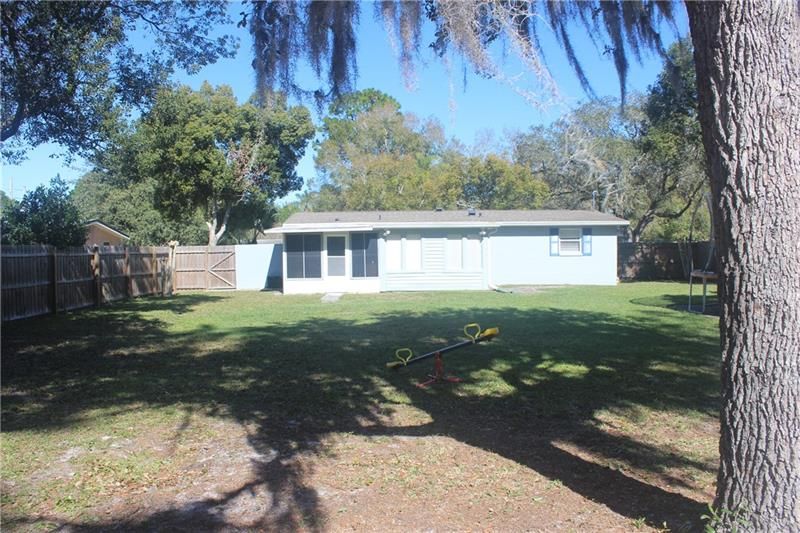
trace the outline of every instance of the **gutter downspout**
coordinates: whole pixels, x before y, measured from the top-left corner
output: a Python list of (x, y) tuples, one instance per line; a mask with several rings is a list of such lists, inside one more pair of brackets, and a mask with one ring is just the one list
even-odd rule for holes
[(492, 230), (482, 230), (481, 233), (485, 239), (487, 244), (487, 285), (489, 289), (500, 293), (509, 294), (512, 292), (500, 288), (492, 283), (492, 265), (491, 242), (491, 236), (497, 233), (500, 228), (496, 228)]

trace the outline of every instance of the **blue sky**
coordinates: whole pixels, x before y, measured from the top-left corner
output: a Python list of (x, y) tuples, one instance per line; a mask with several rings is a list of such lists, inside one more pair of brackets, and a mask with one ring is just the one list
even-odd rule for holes
[[(382, 24), (374, 20), (372, 4), (364, 4), (362, 8), (358, 36), (359, 49), (357, 58), (359, 70), (357, 89), (375, 88), (390, 94), (400, 102), (403, 110), (421, 118), (434, 117), (440, 121), (448, 137), (455, 137), (468, 146), (486, 147), (487, 139), (499, 143), (507, 132), (525, 130), (532, 126), (549, 123), (586, 98), (564, 56), (547, 31), (543, 32), (547, 63), (558, 85), (562, 103), (546, 105), (539, 110), (507, 84), (475, 75), (456, 58), (449, 69), (423, 45), (417, 67), (415, 88), (409, 91), (403, 82), (402, 72)], [(45, 145), (29, 152), (28, 160), (20, 165), (4, 165), (2, 169), (2, 190), (18, 199), (28, 190), (47, 182), (58, 173), (72, 185), (88, 168), (86, 162), (79, 160), (69, 164), (50, 155), (59, 152), (59, 146)], [(177, 81), (198, 88), (205, 79), (214, 85), (226, 84), (231, 85), (238, 99), (243, 102), (253, 93), (254, 77), (251, 66), (251, 43), (248, 33), (234, 26), (242, 6), (236, 1), (230, 9), (234, 24), (227, 30), (242, 37), (236, 58), (217, 62), (191, 77), (179, 72), (176, 76)], [(575, 47), (596, 93), (601, 96), (619, 96), (619, 86), (615, 69), (609, 57), (601, 55), (590, 41), (578, 32)], [(654, 81), (662, 65), (660, 58), (650, 55), (644, 57), (641, 65), (632, 61), (628, 81), (629, 92), (645, 91)], [(504, 72), (524, 87), (532, 75), (511, 59), (504, 64)], [(314, 176), (313, 154), (310, 148), (298, 167), (298, 173), (307, 180)], [(299, 76), (306, 86), (316, 88), (318, 84), (304, 68)], [(432, 41), (432, 27), (426, 27), (423, 32), (423, 44)], [(681, 34), (686, 35), (687, 21), (683, 18), (677, 22)], [(667, 44), (676, 38), (667, 30), (663, 35)]]

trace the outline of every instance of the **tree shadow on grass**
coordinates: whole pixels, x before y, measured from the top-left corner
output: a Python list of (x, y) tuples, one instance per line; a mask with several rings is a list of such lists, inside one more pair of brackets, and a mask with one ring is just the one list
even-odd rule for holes
[(719, 300), (715, 292), (707, 296), (706, 306), (702, 311), (702, 293), (695, 293), (691, 300), (691, 311), (689, 311), (689, 301), (688, 291), (686, 295), (669, 295), (665, 294), (652, 297), (631, 299), (631, 303), (638, 305), (672, 310), (676, 311), (689, 312), (710, 316), (719, 316), (720, 312), (720, 307)]
[[(146, 316), (141, 305), (72, 318), (56, 317), (45, 321), (52, 334), (36, 340), (23, 330), (3, 338), (4, 364), (3, 431), (50, 430), (74, 425), (86, 413), (99, 408), (120, 410), (177, 405), (210, 415), (232, 419), (250, 429), (247, 438), (253, 453), (250, 478), (236, 489), (134, 518), (67, 523), (73, 530), (139, 529), (217, 530), (235, 527), (225, 515), (226, 506), (248, 494), (263, 498), (264, 508), (248, 528), (322, 530), (327, 519), (317, 490), (311, 485), (301, 457), (324, 452), (323, 440), (334, 432), (371, 436), (445, 436), (513, 460), (630, 519), (646, 518), (649, 524), (696, 527), (704, 504), (575, 455), (570, 447), (589, 448), (594, 456), (617, 460), (664, 478), (665, 484), (680, 482), (663, 474), (672, 467), (708, 468), (669, 451), (601, 430), (594, 419), (598, 411), (635, 406), (667, 410), (684, 409), (712, 415), (718, 411), (716, 341), (680, 324), (627, 319), (599, 312), (555, 309), (483, 308), (478, 313), (481, 324), (502, 326), (499, 340), (447, 356), (449, 365), (470, 380), (461, 386), (421, 390), (413, 385), (428, 368), (415, 366), (389, 373), (384, 365), (396, 348), (413, 344), (416, 349), (434, 348), (476, 312), (450, 309), (413, 313), (387, 312), (366, 320), (320, 318), (223, 330), (201, 325), (186, 333), (168, 333), (163, 322)], [(387, 390), (402, 391), (431, 421), (411, 427), (387, 425), (385, 417), (400, 406), (387, 396)], [(202, 294), (149, 303), (169, 310), (170, 302), (188, 311), (196, 304), (208, 302)], [(37, 522), (48, 517), (17, 517), (6, 524)], [(493, 387), (481, 389), (482, 377), (488, 371)], [(113, 336), (98, 334), (113, 327)]]

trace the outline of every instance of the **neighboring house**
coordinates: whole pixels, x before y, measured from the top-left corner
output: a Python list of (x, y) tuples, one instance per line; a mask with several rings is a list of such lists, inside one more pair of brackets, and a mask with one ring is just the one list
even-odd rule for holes
[(101, 246), (118, 246), (126, 244), (129, 239), (127, 235), (111, 227), (99, 220), (95, 219), (87, 222), (83, 225), (87, 228), (87, 235), (85, 243), (88, 246), (100, 245)]
[(281, 227), (270, 229), (267, 234), (282, 234), (284, 243), (282, 255), (284, 293), (361, 292), (436, 290), (481, 290), (503, 285), (590, 284), (612, 285), (617, 282), (617, 237), (621, 226), (626, 226), (628, 222), (614, 216), (593, 211), (543, 210), (526, 211), (472, 210), (467, 211), (305, 212), (293, 214)]

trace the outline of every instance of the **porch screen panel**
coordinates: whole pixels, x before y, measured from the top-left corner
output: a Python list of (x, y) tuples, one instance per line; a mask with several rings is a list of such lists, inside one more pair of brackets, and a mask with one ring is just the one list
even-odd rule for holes
[(287, 268), (287, 278), (304, 278), (303, 243), (303, 235), (286, 235), (286, 242)]
[(378, 237), (377, 233), (367, 233), (365, 236), (365, 255), (366, 277), (378, 277)]
[(304, 244), (303, 248), (304, 252), (304, 277), (309, 278), (321, 278), (321, 235), (304, 235)]
[(364, 277), (365, 273), (364, 254), (365, 256), (364, 234), (356, 233), (351, 234), (351, 245), (352, 249), (351, 253), (352, 259), (352, 277)]
[(352, 273), (353, 277), (378, 277), (378, 237), (377, 233), (355, 233), (351, 235), (352, 251)]

